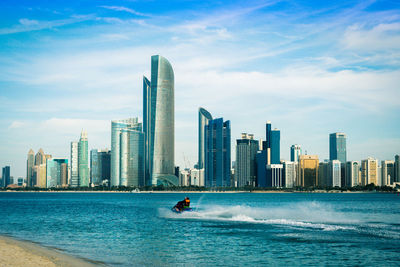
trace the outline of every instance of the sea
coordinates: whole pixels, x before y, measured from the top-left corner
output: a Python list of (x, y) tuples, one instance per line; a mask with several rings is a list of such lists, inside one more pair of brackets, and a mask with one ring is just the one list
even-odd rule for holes
[[(392, 193), (63, 193), (5, 192), (0, 194), (0, 234), (34, 242), (44, 246), (58, 249), (71, 255), (109, 266), (314, 266), (400, 266), (400, 195)], [(186, 196), (190, 198), (193, 211), (177, 214), (171, 211), (171, 207)]]

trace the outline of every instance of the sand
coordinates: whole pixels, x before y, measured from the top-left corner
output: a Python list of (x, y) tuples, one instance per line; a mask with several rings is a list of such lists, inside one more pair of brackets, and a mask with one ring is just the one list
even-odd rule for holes
[(96, 265), (81, 259), (76, 258), (59, 252), (53, 249), (42, 247), (31, 242), (17, 240), (4, 236), (0, 236), (0, 266), (10, 266), (14, 267), (25, 266), (37, 266), (39, 267), (44, 266), (48, 267), (53, 266), (64, 266), (69, 267), (76, 266), (87, 267)]

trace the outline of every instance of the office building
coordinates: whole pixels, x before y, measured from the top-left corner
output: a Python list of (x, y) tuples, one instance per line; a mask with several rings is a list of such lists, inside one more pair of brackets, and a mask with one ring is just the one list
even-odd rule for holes
[(395, 161), (387, 160), (385, 160), (381, 162), (381, 185), (384, 186), (391, 186), (394, 182), (395, 163)]
[[(257, 151), (256, 158), (257, 174), (256, 183), (258, 187), (264, 187), (266, 186), (267, 172), (267, 168), (266, 170), (268, 158), (268, 151), (266, 150), (260, 150), (262, 151)], [(266, 142), (263, 143), (266, 144)]]
[(180, 171), (179, 180), (179, 185), (182, 186), (190, 186), (191, 183), (190, 178), (190, 173), (189, 169), (185, 169)]
[(198, 118), (198, 160), (197, 167), (198, 169), (202, 169), (204, 168), (205, 156), (205, 126), (208, 125), (209, 121), (212, 120), (212, 116), (208, 111), (203, 108), (199, 107)]
[(299, 157), (298, 172), (298, 176), (297, 185), (303, 187), (309, 187), (318, 186), (318, 175), (319, 165), (319, 160), (317, 155), (302, 155)]
[(331, 133), (329, 137), (329, 145), (330, 161), (334, 160), (338, 160), (342, 163), (343, 163), (347, 162), (346, 141), (346, 134), (342, 133)]
[(283, 161), (283, 169), (285, 185), (286, 188), (291, 188), (295, 187), (296, 183), (297, 171), (297, 162), (289, 161)]
[(78, 174), (79, 186), (82, 187), (88, 187), (89, 185), (89, 167), (88, 162), (89, 164), (88, 153), (88, 141), (87, 132), (82, 130), (80, 139), (78, 143)]
[(285, 185), (284, 177), (283, 172), (283, 165), (281, 164), (270, 164), (266, 166), (266, 179), (261, 179), (257, 182), (259, 182), (259, 187), (268, 187), (266, 188), (275, 187), (284, 187)]
[(400, 183), (400, 156), (398, 155), (396, 155), (395, 158), (394, 170), (394, 174), (395, 178), (394, 177), (394, 182), (399, 183)]
[(329, 181), (329, 160), (325, 159), (324, 161), (319, 163), (318, 175), (318, 179), (317, 182), (318, 186), (323, 188), (329, 186), (327, 185), (331, 184)]
[(230, 121), (225, 121), (221, 118), (209, 120), (209, 124), (205, 126), (205, 145), (206, 149), (205, 158), (205, 187), (230, 187), (231, 159), (231, 136)]
[(370, 184), (378, 185), (378, 161), (379, 160), (368, 157), (370, 158), (361, 161), (361, 185), (364, 186)]
[(237, 184), (240, 187), (248, 185), (252, 186), (256, 186), (256, 179), (257, 175), (256, 170), (256, 155), (259, 147), (258, 145), (258, 141), (254, 140), (254, 136), (251, 134), (242, 133), (241, 139), (237, 139), (236, 154), (235, 172)]
[(346, 162), (346, 167), (345, 182), (345, 186), (350, 187), (354, 187), (359, 185), (359, 181), (360, 179), (359, 174), (360, 166), (358, 162), (354, 161), (350, 161)]
[(31, 148), (28, 153), (27, 160), (27, 177), (26, 175), (27, 183), (28, 188), (34, 184), (33, 177), (33, 167), (35, 164), (35, 157), (34, 152)]
[(110, 186), (143, 186), (145, 183), (145, 175), (144, 171), (145, 165), (145, 151), (144, 134), (142, 131), (142, 124), (138, 122), (138, 118), (128, 118), (130, 119), (112, 121), (111, 148), (111, 179)]
[(111, 151), (106, 149), (102, 150), (92, 149), (90, 153), (91, 154), (90, 163), (90, 169), (91, 185), (97, 186), (107, 184), (109, 184), (110, 176), (111, 155)]
[(70, 168), (71, 176), (70, 183), (71, 187), (78, 187), (79, 185), (78, 166), (78, 142), (71, 142), (70, 164)]
[(174, 73), (171, 65), (168, 60), (161, 56), (157, 55), (151, 57), (151, 82), (145, 76), (143, 79), (143, 129), (145, 136), (145, 175), (150, 185), (178, 185), (178, 178), (174, 174), (174, 81)]
[(302, 154), (301, 147), (300, 145), (295, 144), (291, 146), (290, 151), (290, 161), (294, 162), (298, 162), (299, 156)]
[(327, 186), (334, 187), (341, 187), (341, 164), (339, 160), (331, 160), (328, 165), (329, 170), (328, 173), (328, 179)]
[(36, 153), (35, 157), (35, 161), (34, 165), (39, 166), (37, 165), (45, 164), (46, 162), (46, 154), (44, 152), (42, 148), (41, 147), (37, 153)]
[(6, 166), (2, 168), (2, 187), (6, 188), (9, 184), (11, 184), (10, 170), (10, 166)]
[(272, 130), (271, 122), (267, 120), (266, 127), (266, 140), (264, 144), (263, 142), (263, 149), (267, 151), (267, 160), (266, 165), (273, 164), (280, 164), (280, 131), (277, 129)]
[(49, 188), (60, 187), (64, 184), (65, 186), (66, 182), (66, 178), (68, 174), (67, 172), (68, 168), (68, 159), (60, 159), (55, 158), (47, 160), (46, 169), (46, 187)]
[(191, 185), (195, 186), (199, 186), (203, 187), (204, 185), (204, 169), (198, 169), (194, 168), (196, 169), (191, 169), (190, 176), (191, 174)]

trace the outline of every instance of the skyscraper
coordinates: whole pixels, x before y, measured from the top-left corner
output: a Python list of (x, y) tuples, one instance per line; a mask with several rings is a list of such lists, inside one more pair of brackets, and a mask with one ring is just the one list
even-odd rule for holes
[(365, 186), (366, 185), (371, 184), (378, 185), (378, 160), (370, 157), (366, 159), (361, 161), (361, 185)]
[(208, 125), (209, 121), (212, 120), (212, 116), (208, 111), (203, 108), (199, 107), (198, 128), (198, 162), (197, 167), (198, 169), (202, 169), (204, 168), (205, 154), (205, 126)]
[(2, 187), (6, 188), (11, 182), (10, 179), (11, 181), (10, 172), (10, 166), (6, 166), (2, 168)]
[(205, 158), (205, 187), (225, 187), (230, 186), (231, 162), (231, 136), (230, 121), (226, 121), (224, 122), (222, 118), (217, 118), (219, 119), (210, 120), (208, 125), (205, 126), (205, 145), (206, 149)]
[(334, 160), (338, 160), (342, 163), (346, 163), (347, 159), (346, 144), (346, 134), (342, 133), (331, 133), (329, 137), (329, 145), (330, 161)]
[(400, 156), (398, 155), (396, 155), (395, 158), (395, 163), (394, 167), (395, 171), (394, 169), (395, 175), (394, 173), (395, 177), (394, 182), (395, 182), (399, 183), (400, 181)]
[(339, 160), (331, 160), (328, 165), (329, 166), (328, 177), (328, 182), (327, 186), (337, 187), (341, 187), (341, 164)]
[(395, 165), (395, 161), (387, 160), (385, 160), (381, 162), (381, 180), (382, 178), (381, 185), (384, 186), (391, 186), (394, 182), (394, 174), (395, 168), (394, 170)]
[(172, 67), (168, 60), (161, 56), (156, 55), (151, 57), (151, 82), (144, 76), (143, 83), (143, 119), (145, 138), (145, 168), (146, 180), (150, 181), (149, 184), (156, 185), (160, 184), (169, 185), (178, 185), (178, 178), (174, 174), (174, 81), (174, 75)]
[(302, 153), (301, 150), (301, 146), (296, 144), (295, 144), (291, 146), (290, 151), (290, 161), (294, 162), (298, 162), (299, 157)]
[(71, 155), (70, 159), (71, 161), (70, 165), (71, 163), (70, 169), (71, 167), (71, 186), (74, 187), (78, 187), (79, 185), (78, 166), (78, 142), (71, 142)]
[(138, 118), (128, 118), (130, 119), (112, 121), (111, 148), (111, 186), (144, 186), (144, 168), (145, 164), (144, 157), (145, 159), (144, 148), (145, 145), (144, 140), (144, 134), (142, 131), (142, 124), (138, 122)]
[(80, 139), (78, 143), (78, 174), (79, 186), (84, 187), (88, 187), (89, 185), (89, 177), (88, 156), (88, 143), (87, 132), (82, 130)]
[(27, 185), (28, 187), (32, 186), (34, 182), (32, 181), (33, 179), (33, 167), (35, 164), (35, 157), (34, 152), (31, 148), (28, 153), (27, 160), (27, 177), (26, 175)]
[(318, 185), (318, 181), (317, 177), (320, 177), (318, 176), (319, 164), (319, 160), (317, 155), (301, 155), (299, 159), (298, 170), (299, 177), (298, 178), (297, 184), (298, 186), (307, 187), (316, 186)]
[(283, 164), (284, 171), (284, 175), (285, 187), (288, 188), (293, 188), (296, 184), (295, 185), (297, 174), (297, 162), (289, 161), (284, 161)]
[(271, 122), (267, 120), (266, 127), (266, 136), (265, 147), (262, 148), (267, 151), (267, 164), (280, 164), (280, 132), (276, 127), (273, 131), (271, 128)]
[(254, 136), (251, 134), (242, 133), (241, 139), (237, 139), (236, 154), (236, 158), (235, 173), (237, 184), (240, 187), (248, 185), (256, 186), (256, 176), (257, 178), (256, 169), (256, 156), (259, 146), (258, 147), (259, 142), (256, 140), (254, 140)]
[(42, 148), (41, 147), (37, 153), (36, 152), (35, 159), (35, 164), (33, 165), (39, 166), (37, 165), (45, 164), (46, 162), (46, 156)]
[(346, 170), (345, 185), (348, 187), (353, 187), (359, 185), (358, 183), (359, 179), (359, 172), (360, 166), (358, 162), (354, 161), (349, 161), (347, 162), (346, 163)]
[(67, 163), (68, 165), (68, 159), (58, 159), (55, 158), (47, 160), (46, 181), (46, 187), (49, 188), (58, 187), (62, 186), (65, 181), (66, 183), (67, 172), (68, 168)]

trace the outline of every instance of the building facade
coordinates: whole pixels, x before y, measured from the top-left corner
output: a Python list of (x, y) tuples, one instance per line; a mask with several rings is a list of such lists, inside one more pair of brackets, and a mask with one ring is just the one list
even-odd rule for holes
[(292, 161), (284, 161), (283, 163), (283, 167), (285, 186), (287, 188), (291, 188), (295, 187), (296, 183), (297, 171), (297, 164), (299, 163)]
[(111, 152), (111, 177), (110, 186), (141, 186), (145, 185), (145, 151), (144, 134), (142, 131), (142, 124), (138, 122), (138, 118), (128, 118), (130, 119), (112, 121)]
[(35, 164), (35, 157), (34, 152), (31, 148), (28, 153), (27, 160), (27, 174), (26, 178), (27, 182), (27, 186), (30, 187), (34, 185), (36, 183), (32, 180), (34, 179), (33, 174), (33, 167)]
[(230, 121), (225, 121), (221, 118), (210, 120), (208, 125), (205, 126), (205, 145), (206, 149), (205, 158), (205, 187), (230, 187), (231, 159), (231, 136)]
[(317, 155), (301, 155), (299, 159), (298, 170), (298, 174), (299, 174), (297, 182), (297, 185), (303, 187), (309, 187), (318, 186), (318, 177), (319, 164), (319, 160)]
[(347, 187), (354, 187), (359, 185), (359, 181), (360, 179), (359, 174), (360, 166), (358, 162), (356, 161), (349, 161), (347, 162), (346, 163), (346, 173), (345, 182)]
[(295, 144), (291, 146), (290, 151), (290, 161), (294, 162), (298, 162), (299, 156), (302, 154), (301, 147), (300, 145)]
[(371, 184), (378, 185), (378, 159), (368, 158), (366, 159), (361, 161), (361, 185), (365, 186), (366, 185)]
[(208, 125), (209, 121), (212, 120), (212, 116), (208, 111), (203, 108), (199, 107), (198, 118), (198, 160), (197, 167), (198, 169), (202, 169), (204, 168), (205, 156), (205, 126)]
[(67, 169), (68, 171), (68, 159), (58, 159), (55, 158), (47, 160), (46, 169), (46, 187), (49, 188), (60, 187), (64, 184), (65, 184), (67, 179), (66, 178), (68, 174)]
[(338, 160), (342, 163), (346, 163), (347, 161), (346, 140), (346, 134), (342, 133), (331, 133), (329, 137), (329, 145), (330, 161), (334, 160)]
[(341, 162), (338, 160), (331, 160), (328, 165), (329, 167), (329, 171), (328, 186), (333, 187), (341, 187)]
[(381, 185), (384, 186), (390, 186), (395, 182), (394, 178), (395, 168), (395, 161), (389, 160), (385, 160), (381, 162)]
[(256, 140), (254, 140), (254, 135), (250, 134), (242, 133), (241, 139), (236, 140), (237, 145), (236, 146), (236, 154), (235, 173), (237, 184), (240, 187), (248, 185), (252, 186), (256, 186), (256, 179), (257, 175), (256, 170), (256, 156), (259, 146), (259, 142)]
[(78, 187), (79, 185), (78, 166), (78, 142), (71, 142), (70, 159), (70, 170), (71, 176), (70, 183), (71, 187)]
[(152, 185), (178, 185), (178, 178), (174, 174), (174, 81), (174, 73), (171, 65), (168, 60), (161, 56), (156, 55), (151, 57), (151, 82), (144, 76), (143, 89), (143, 129), (145, 136), (145, 171), (146, 179)]
[(11, 166), (6, 166), (2, 168), (2, 184), (1, 186), (5, 188), (10, 184), (11, 184), (10, 167)]
[(79, 186), (82, 187), (88, 187), (89, 185), (89, 168), (88, 145), (88, 141), (87, 132), (82, 130), (80, 139), (78, 143), (78, 174)]

